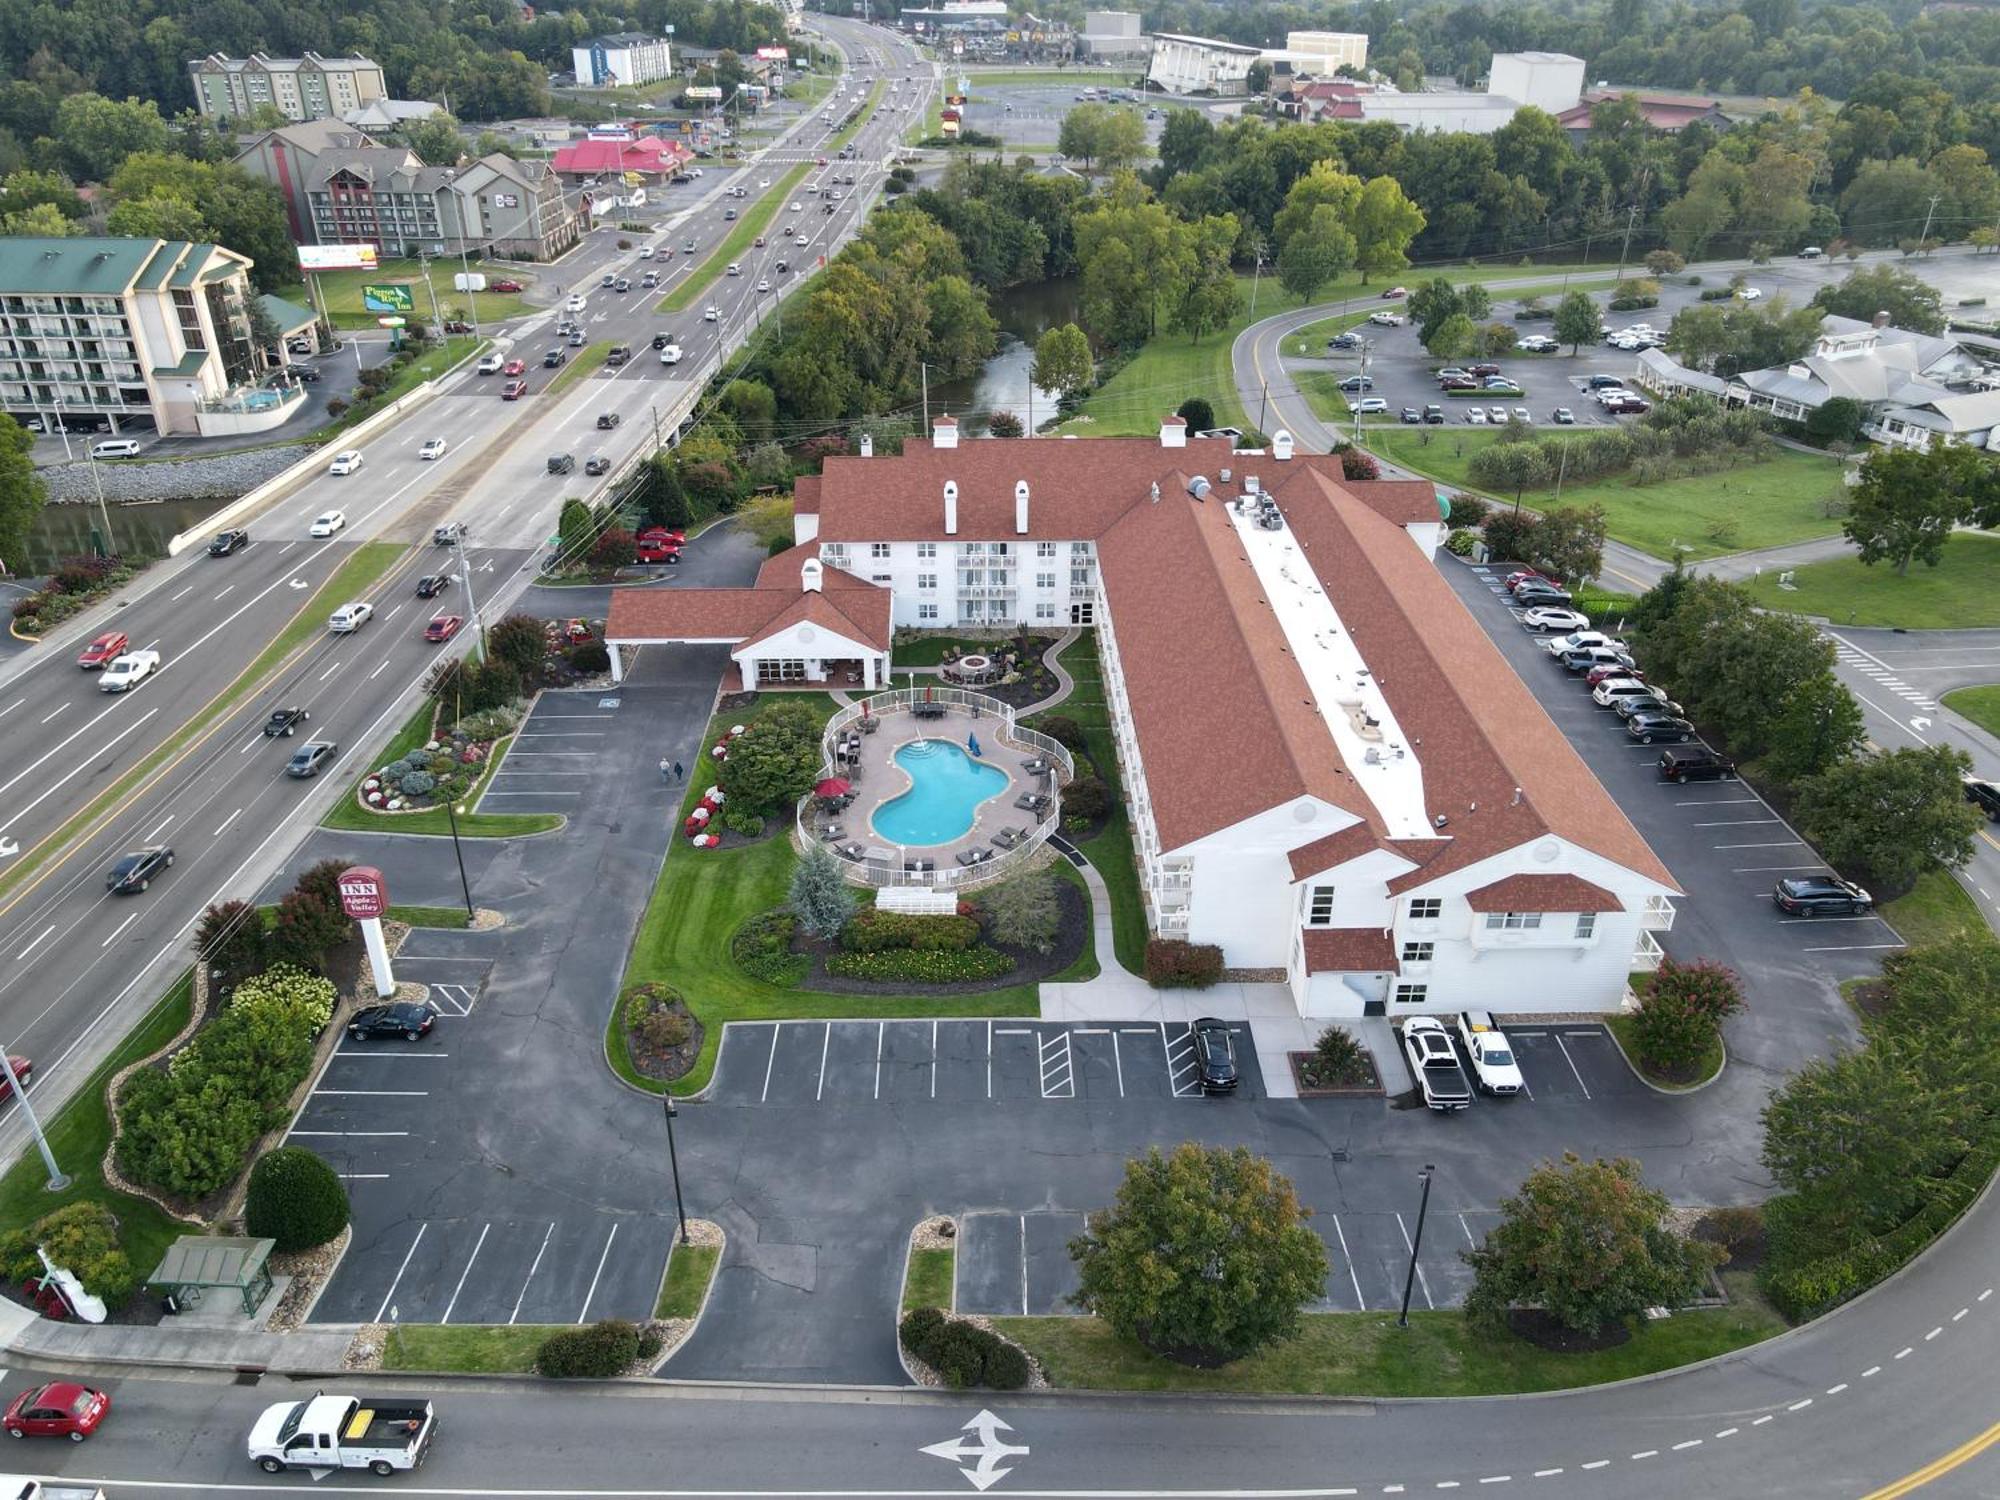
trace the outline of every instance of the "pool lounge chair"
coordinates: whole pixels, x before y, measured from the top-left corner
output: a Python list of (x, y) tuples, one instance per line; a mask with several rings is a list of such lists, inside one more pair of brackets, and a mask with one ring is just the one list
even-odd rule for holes
[(837, 846), (836, 852), (843, 857), (854, 862), (862, 862), (865, 858), (866, 850), (857, 842), (851, 842), (844, 845)]
[(1051, 804), (1051, 800), (1047, 795), (1036, 793), (1024, 793), (1015, 799), (1014, 806), (1021, 809), (1037, 813), (1047, 810)]
[(1023, 841), (1026, 836), (1025, 830), (1014, 828), (1004, 828), (992, 836), (991, 842), (1003, 849), (1012, 849)]
[(909, 873), (927, 874), (935, 871), (935, 862), (928, 859), (913, 859), (905, 862), (904, 869)]

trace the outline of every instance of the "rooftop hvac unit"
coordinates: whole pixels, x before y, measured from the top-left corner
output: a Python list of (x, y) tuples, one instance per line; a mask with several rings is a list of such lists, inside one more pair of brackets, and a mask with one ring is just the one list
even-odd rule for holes
[(1204, 477), (1198, 475), (1189, 480), (1186, 487), (1189, 494), (1198, 501), (1204, 501), (1211, 488), (1209, 481)]

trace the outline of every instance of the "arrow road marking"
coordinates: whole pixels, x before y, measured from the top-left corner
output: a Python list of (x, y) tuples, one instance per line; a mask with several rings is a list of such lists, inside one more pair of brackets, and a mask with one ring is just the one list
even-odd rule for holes
[(1912, 728), (1920, 732), (1929, 728), (1932, 722), (1928, 717), (1912, 717), (1909, 722)]
[[(989, 1411), (983, 1410), (964, 1425), (963, 1431), (978, 1433), (978, 1442), (961, 1437), (925, 1446), (919, 1451), (961, 1465), (960, 1471), (977, 1491), (984, 1492), (1011, 1471), (1011, 1467), (998, 1467), (999, 1461), (1004, 1457), (1029, 1455), (1030, 1447), (1010, 1445), (1000, 1441), (998, 1435), (1001, 1431), (1012, 1432), (1011, 1426)], [(976, 1459), (974, 1466), (963, 1467), (967, 1459)]]
[(308, 588), (311, 586), (308, 580), (295, 578), (289, 581), (289, 587), (294, 590), (300, 590)]

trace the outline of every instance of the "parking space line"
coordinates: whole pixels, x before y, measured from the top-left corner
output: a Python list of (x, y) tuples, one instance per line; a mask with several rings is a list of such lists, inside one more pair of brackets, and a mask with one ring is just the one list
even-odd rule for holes
[(575, 1322), (580, 1325), (585, 1322), (593, 1298), (620, 1225), (615, 1223), (612, 1227), (586, 1295), (583, 1306)]
[(1832, 952), (1865, 951), (1902, 948), (1907, 945), (1901, 943), (1883, 943), (1877, 944), (1819, 947), (1811, 947), (1801, 950), (1805, 952)]
[(1475, 1249), (1478, 1247), (1478, 1241), (1473, 1235), (1462, 1212), (1455, 1215), (1466, 1237), (1469, 1246)]
[(938, 1021), (934, 1018), (932, 1027), (931, 1042), (930, 1081), (930, 1097), (935, 1100), (936, 1094), (937, 1061), (938, 1043)]
[(1783, 821), (1776, 817), (1697, 822), (1690, 826), (1698, 828), (1737, 826), (1777, 823)]
[(406, 1137), (411, 1133), (407, 1131), (312, 1131), (296, 1129), (288, 1132), (288, 1136), (299, 1138), (397, 1138)]
[(1114, 1063), (1119, 1094), (1122, 1099), (1125, 1095), (1122, 1072), (1122, 1058), (1116, 1031), (1111, 1032), (1114, 1050)]
[(874, 1083), (873, 1093), (875, 1098), (879, 1100), (881, 1071), (885, 1026), (885, 1022), (878, 1020), (878, 1039), (875, 1060)]
[(1590, 1092), (1566, 1047), (1561, 1036), (1557, 1034), (1554, 1038), (1557, 1042), (1558, 1046), (1577, 1081), (1587, 1101), (1591, 1099)]
[(387, 1291), (373, 1321), (380, 1324), (390, 1307), (392, 1298), (401, 1279), (423, 1238), (428, 1226), (427, 1222), (420, 1223), (418, 1233), (413, 1241)]
[(1342, 1259), (1346, 1263), (1357, 1300), (1357, 1310), (1366, 1310), (1365, 1298), (1362, 1293), (1353, 1259), (1348, 1249), (1337, 1213), (1330, 1214), (1341, 1249)]
[(337, 1177), (345, 1181), (374, 1180), (387, 1180), (391, 1174), (385, 1173), (335, 1173)]
[(1021, 1214), (1020, 1219), (1021, 1241), (1021, 1316), (1028, 1316), (1029, 1310), (1028, 1271), (1026, 1237), (1026, 1214)]
[(1778, 925), (1811, 925), (1818, 926), (1841, 921), (1854, 922), (1867, 922), (1883, 920), (1877, 916), (1863, 913), (1832, 917), (1779, 917), (1777, 921)]
[(783, 1025), (782, 1021), (773, 1023), (770, 1053), (767, 1059), (767, 1068), (759, 1103), (768, 1102), (768, 1091), (775, 1059), (775, 1052), (778, 1040), (778, 1035)]
[(987, 1023), (987, 1039), (986, 1094), (989, 1100), (992, 1098), (992, 1091), (993, 1025), (991, 1019)]
[(1415, 1248), (1408, 1233), (1402, 1214), (1397, 1210), (1395, 1217), (1406, 1246), (1410, 1253), (1414, 1264), (1420, 1289), (1424, 1297), (1426, 1307), (1434, 1310), (1435, 1306), (1421, 1262), (1417, 1259)]
[(816, 1091), (816, 1101), (823, 1099), (824, 1076), (826, 1063), (830, 1046), (830, 1021), (823, 1023), (823, 1041), (822, 1054)]
[(1680, 806), (1717, 806), (1747, 804), (1761, 804), (1762, 798), (1752, 797), (1715, 799), (1695, 799), (1676, 801), (1671, 805)]
[[(1038, 1036), (1038, 1062), (1042, 1098), (1075, 1098), (1074, 1068), (1069, 1029), (1065, 1028), (1052, 1041)], [(1052, 1052), (1056, 1061), (1051, 1062)]]
[(555, 1223), (551, 1221), (542, 1243), (524, 1281), (508, 1321), (510, 1325), (517, 1323), (527, 1290), (545, 1254), (553, 1234)]
[(1711, 847), (1719, 850), (1790, 847), (1803, 844), (1804, 840), (1796, 838), (1771, 842), (1732, 844), (1726, 844)]
[(461, 1275), (440, 1321), (440, 1325), (447, 1324), (464, 1285), (490, 1231), (490, 1222), (482, 1226), (482, 1231), (471, 1255), (462, 1270)]
[(427, 1097), (429, 1091), (356, 1090), (316, 1088), (310, 1091), (311, 1096), (344, 1097)]
[(1793, 870), (1810, 870), (1826, 868), (1824, 862), (1816, 861), (1810, 863), (1752, 867), (1734, 867), (1730, 873), (1755, 873), (1778, 872)]

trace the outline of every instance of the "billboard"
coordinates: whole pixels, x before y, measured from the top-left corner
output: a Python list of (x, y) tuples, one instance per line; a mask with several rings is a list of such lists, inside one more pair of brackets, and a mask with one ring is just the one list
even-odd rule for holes
[(373, 867), (355, 866), (343, 871), (338, 880), (340, 897), (345, 914), (355, 920), (379, 919), (387, 910), (388, 904), (385, 881), (380, 870)]
[(764, 47), (756, 50), (755, 56), (760, 60), (784, 62), (788, 60), (789, 56), (788, 49), (781, 47)]
[(721, 101), (724, 91), (718, 86), (690, 85), (684, 89), (684, 95), (687, 99), (702, 101)]
[(411, 287), (407, 284), (364, 285), (362, 289), (364, 309), (370, 312), (409, 313), (415, 311)]
[(297, 252), (301, 269), (307, 271), (354, 269), (374, 269), (378, 263), (377, 247), (372, 244), (353, 244), (349, 245), (299, 246)]

